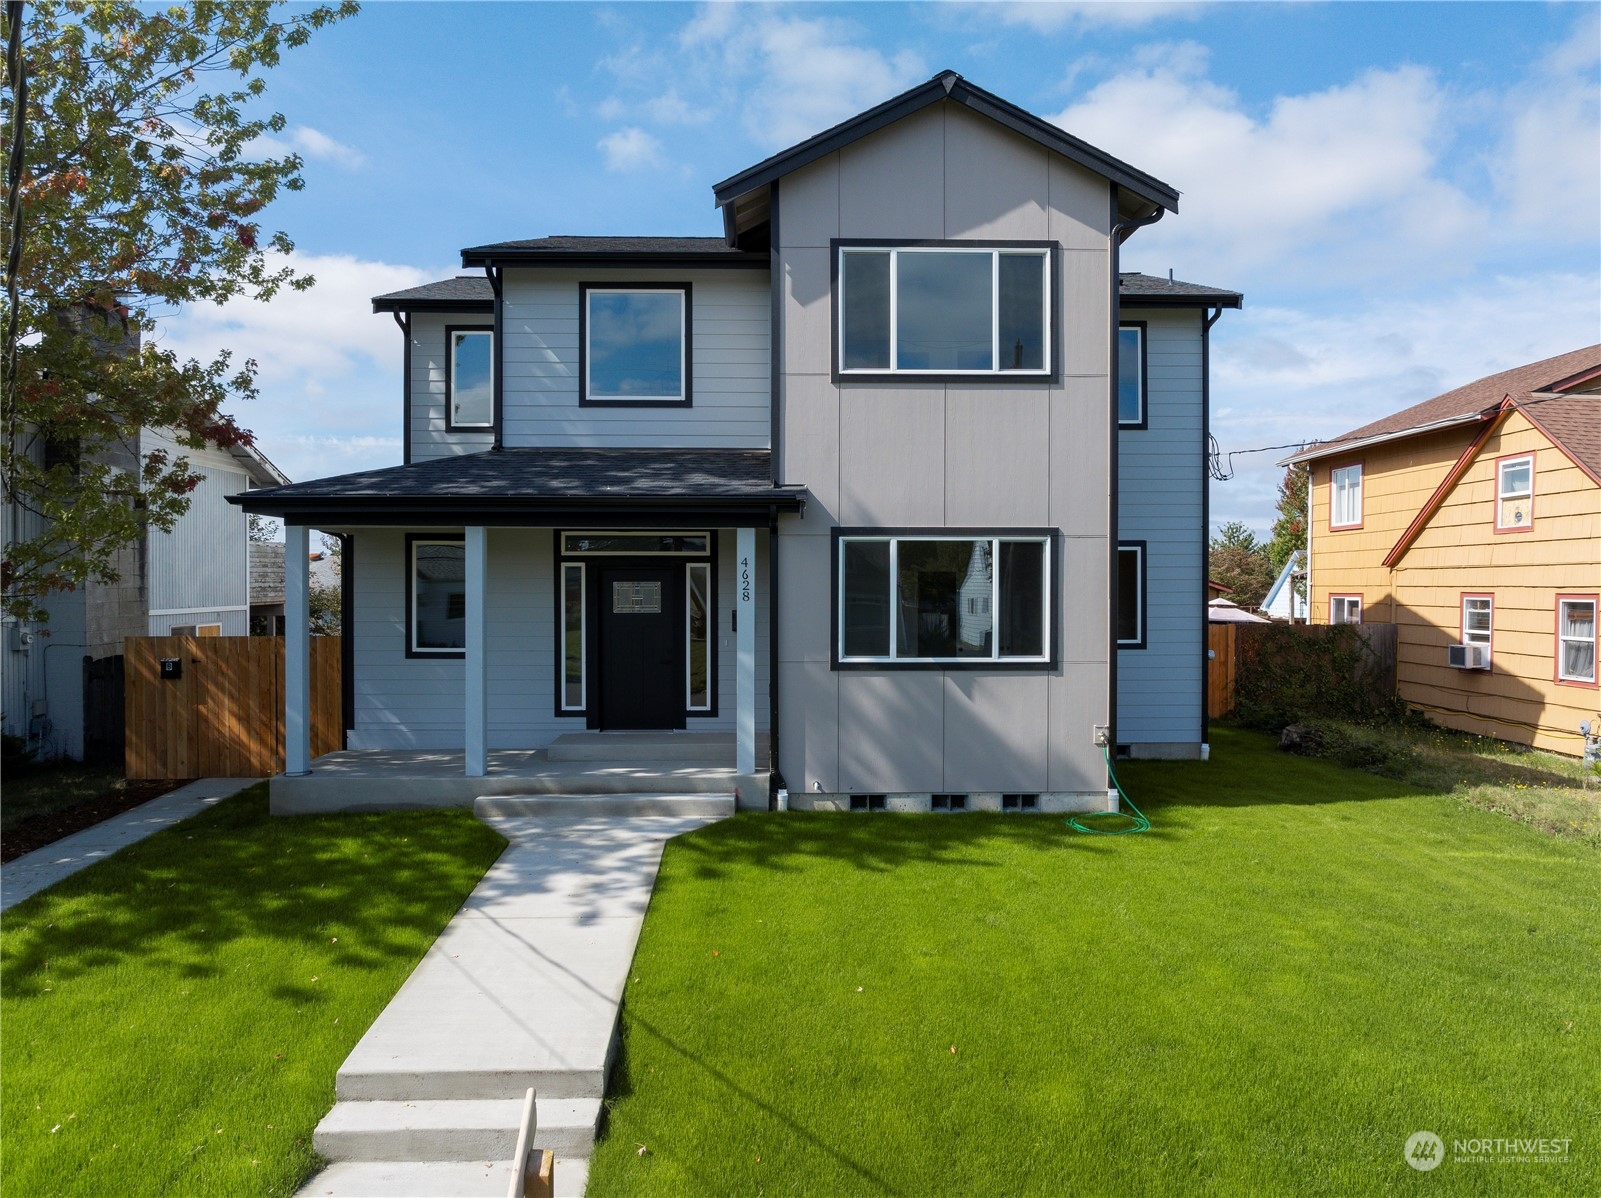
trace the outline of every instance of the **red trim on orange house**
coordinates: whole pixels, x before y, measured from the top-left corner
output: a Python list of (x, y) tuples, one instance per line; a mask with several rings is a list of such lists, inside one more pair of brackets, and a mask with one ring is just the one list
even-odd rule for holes
[(1466, 600), (1471, 599), (1487, 599), (1490, 603), (1489, 639), (1486, 650), (1490, 664), (1481, 671), (1475, 670), (1463, 671), (1467, 673), (1483, 672), (1488, 674), (1493, 672), (1496, 602), (1494, 592), (1460, 592), (1458, 608), (1459, 616), (1459, 643), (1466, 644)]
[[(1601, 689), (1601, 593), (1557, 593), (1554, 597), (1554, 647), (1553, 680), (1556, 685), (1595, 690)], [(1560, 673), (1562, 650), (1561, 623), (1561, 605), (1564, 600), (1573, 601), (1587, 601), (1594, 604), (1593, 634), (1596, 642), (1594, 664), (1597, 680), (1586, 682), (1582, 680), (1562, 678)]]
[[(1493, 515), (1492, 520), (1494, 534), (1521, 533), (1532, 531), (1535, 521), (1534, 513), (1535, 479), (1538, 464), (1537, 451), (1532, 450), (1497, 456), (1494, 461)], [(1519, 460), (1528, 458), (1530, 465), (1529, 519), (1524, 525), (1501, 526), (1501, 466), (1502, 462)]]
[[(1327, 531), (1348, 531), (1362, 529), (1365, 519), (1365, 486), (1366, 482), (1365, 457), (1341, 462), (1329, 462), (1329, 503), (1327, 525)], [(1358, 518), (1355, 523), (1339, 524), (1334, 523), (1335, 491), (1334, 472), (1354, 467), (1359, 469)]]
[(1464, 475), (1484, 443), (1505, 419), (1507, 412), (1511, 410), (1513, 401), (1508, 397), (1502, 400), (1502, 406), (1465, 450), (1388, 554), (1381, 563), (1387, 568), (1393, 568), (1437, 511), (1446, 497)]

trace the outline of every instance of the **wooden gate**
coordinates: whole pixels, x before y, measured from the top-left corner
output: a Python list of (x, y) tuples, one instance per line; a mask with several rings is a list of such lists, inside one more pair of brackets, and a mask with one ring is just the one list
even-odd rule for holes
[(123, 764), (125, 739), (124, 724), (126, 705), (125, 676), (125, 660), (123, 654), (99, 659), (84, 658), (83, 679), (84, 762), (117, 766)]
[[(126, 638), (125, 770), (127, 778), (262, 777), (284, 770), (284, 639), (280, 637), (209, 637), (170, 636)], [(311, 752), (313, 757), (343, 747), (340, 637), (311, 638)], [(162, 678), (162, 659), (177, 662), (177, 676)]]
[(1235, 705), (1236, 660), (1235, 655), (1237, 625), (1229, 623), (1210, 623), (1208, 627), (1208, 646), (1210, 653), (1208, 677), (1208, 718), (1220, 718), (1232, 711)]

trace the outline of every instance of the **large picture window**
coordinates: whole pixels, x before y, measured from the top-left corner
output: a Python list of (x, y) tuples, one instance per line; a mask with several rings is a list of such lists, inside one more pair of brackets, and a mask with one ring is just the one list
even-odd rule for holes
[(581, 404), (664, 406), (691, 404), (690, 317), (690, 284), (580, 285)]
[(445, 331), (449, 355), (446, 402), (448, 429), (481, 429), (494, 427), (493, 368), (493, 330), (482, 327), (447, 326)]
[(465, 655), (465, 556), (463, 540), (457, 539), (411, 537), (408, 541), (410, 585), (408, 591), (408, 655), (458, 657)]
[(839, 535), (837, 546), (837, 659), (840, 664), (924, 664), (1041, 663), (1050, 658), (1051, 538), (1047, 532), (1002, 535), (944, 530), (927, 534), (887, 535), (865, 531)]
[(841, 376), (891, 373), (933, 375), (1047, 375), (1052, 367), (1050, 250), (1035, 246), (999, 247), (945, 245), (941, 246), (840, 246), (837, 267), (837, 364)]
[(1118, 378), (1118, 419), (1120, 427), (1133, 428), (1144, 427), (1146, 422), (1146, 322), (1128, 322), (1119, 327)]

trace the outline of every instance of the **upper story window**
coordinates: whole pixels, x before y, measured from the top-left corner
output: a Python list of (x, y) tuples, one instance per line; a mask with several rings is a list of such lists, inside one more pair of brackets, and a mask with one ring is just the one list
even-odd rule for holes
[(1334, 529), (1360, 527), (1363, 521), (1362, 500), (1362, 464), (1354, 464), (1331, 470), (1331, 492), (1329, 528)]
[(838, 246), (836, 295), (838, 323), (836, 334), (837, 368), (842, 377), (882, 374), (1046, 376), (1052, 367), (1050, 249), (1043, 246), (983, 247), (957, 243), (932, 246)]
[(1121, 427), (1145, 427), (1146, 420), (1146, 322), (1128, 322), (1121, 325), (1119, 332), (1118, 377), (1118, 420)]
[(1532, 506), (1534, 471), (1534, 458), (1532, 454), (1500, 459), (1497, 463), (1497, 492), (1496, 527), (1498, 531), (1524, 531), (1532, 528)]
[(905, 664), (960, 663), (968, 665), (1046, 663), (1050, 658), (1051, 554), (1049, 535), (964, 536), (951, 529), (925, 535), (889, 536), (864, 531), (837, 538), (837, 659), (838, 663)]
[(481, 326), (447, 326), (445, 332), (449, 355), (446, 399), (447, 425), (451, 430), (492, 428), (494, 423), (493, 364), (493, 329)]
[(686, 283), (656, 284), (580, 285), (580, 404), (614, 405), (691, 406), (690, 285)]

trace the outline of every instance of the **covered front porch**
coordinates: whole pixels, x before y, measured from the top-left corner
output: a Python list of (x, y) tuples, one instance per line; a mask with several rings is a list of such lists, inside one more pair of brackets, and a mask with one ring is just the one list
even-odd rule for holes
[(752, 753), (761, 766), (741, 772), (735, 732), (588, 732), (565, 734), (544, 749), (487, 751), (484, 772), (468, 775), (464, 752), (405, 749), (342, 750), (317, 757), (305, 773), (277, 775), (270, 784), (273, 813), (288, 814), (458, 806), (471, 807), (478, 798), (501, 796), (555, 796), (724, 795), (745, 807), (767, 807), (770, 783), (768, 735), (755, 735)]

